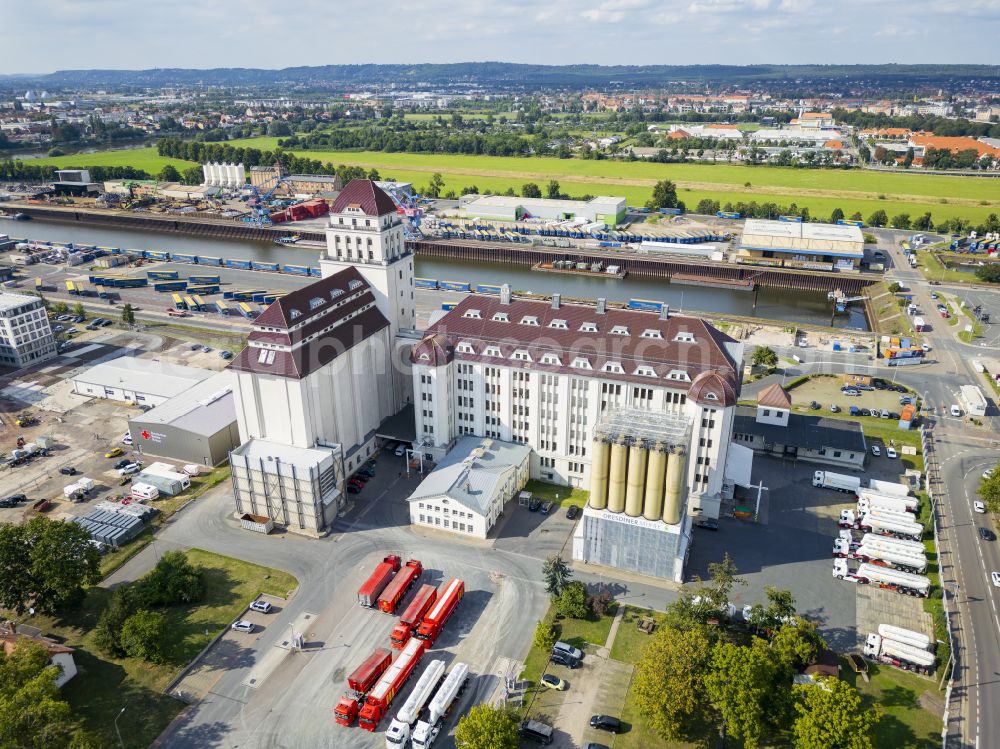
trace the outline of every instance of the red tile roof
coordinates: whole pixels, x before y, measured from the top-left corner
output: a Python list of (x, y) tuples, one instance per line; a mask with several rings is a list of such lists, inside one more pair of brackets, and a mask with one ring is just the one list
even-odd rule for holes
[(350, 207), (359, 207), (365, 215), (378, 216), (396, 212), (396, 206), (391, 197), (380, 188), (371, 180), (354, 179), (342, 190), (331, 208), (329, 213), (343, 213)]
[(964, 150), (975, 150), (980, 157), (984, 155), (1000, 156), (1000, 149), (994, 148), (973, 138), (960, 136), (956, 137), (937, 136), (925, 134), (914, 134), (910, 139), (911, 145), (942, 150), (948, 150), (954, 154)]
[[(594, 306), (565, 304), (554, 310), (548, 302), (515, 299), (506, 306), (496, 297), (470, 296), (426, 331), (425, 339), (414, 348), (414, 354), (440, 350), (440, 342), (428, 342), (428, 338), (444, 335), (454, 348), (454, 359), (497, 363), (497, 358), (484, 354), (487, 346), (498, 346), (507, 366), (525, 366), (537, 371), (562, 373), (647, 384), (654, 383), (686, 391), (702, 372), (717, 372), (728, 385), (728, 389), (714, 380), (710, 383), (725, 399), (738, 394), (741, 363), (733, 360), (723, 345), (735, 341), (699, 318), (676, 316), (662, 321), (656, 313), (610, 308), (600, 315)], [(607, 362), (619, 362), (624, 370), (620, 373), (600, 371)], [(523, 350), (531, 356), (532, 362), (509, 359), (515, 350)], [(590, 370), (570, 366), (577, 356), (588, 359)], [(561, 364), (543, 364), (542, 357), (549, 353), (559, 355)], [(634, 373), (639, 366), (652, 367), (655, 378)], [(671, 380), (668, 376), (679, 371), (685, 373), (688, 380)], [(495, 313), (506, 313), (510, 322), (493, 321)], [(471, 344), (475, 353), (463, 352), (459, 346), (463, 341)], [(525, 316), (537, 318), (537, 326), (520, 323)], [(596, 332), (580, 331), (584, 323), (596, 324)], [(610, 331), (618, 325), (627, 330), (629, 335), (620, 335)], [(466, 311), (479, 310), (479, 319), (465, 317)], [(677, 340), (680, 334), (691, 334), (693, 342)], [(646, 331), (657, 331), (661, 337), (642, 337)], [(565, 328), (550, 326), (553, 321), (565, 321)], [(411, 361), (418, 364), (428, 364), (411, 355)]]
[(779, 383), (773, 383), (758, 394), (758, 405), (775, 408), (786, 409), (791, 409), (791, 400), (788, 394)]

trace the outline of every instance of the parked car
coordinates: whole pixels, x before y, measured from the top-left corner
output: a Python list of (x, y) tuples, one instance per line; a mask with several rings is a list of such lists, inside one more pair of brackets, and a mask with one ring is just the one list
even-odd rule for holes
[(873, 384), (876, 390), (882, 390), (886, 388), (886, 384), (881, 380), (874, 380)]
[(371, 478), (364, 474), (358, 472), (353, 474), (349, 480), (359, 483), (364, 484)]
[(695, 526), (709, 530), (716, 531), (719, 529), (719, 525), (717, 521), (712, 519), (707, 518), (703, 518), (695, 521)]
[(831, 413), (837, 413), (841, 411), (840, 407), (836, 404), (831, 404), (830, 409)]
[(1000, 587), (1000, 572), (993, 571), (991, 575), (992, 582), (995, 587)]
[(255, 625), (251, 622), (244, 620), (236, 620), (231, 626), (232, 630), (248, 633), (252, 633), (255, 629)]
[(951, 416), (956, 417), (962, 417), (962, 411), (960, 407), (956, 404), (952, 404), (950, 407), (950, 412)]
[(76, 324), (80, 323), (85, 322), (86, 318), (84, 315), (77, 315), (72, 318), (72, 322)]
[(861, 410), (856, 406), (850, 406), (849, 412), (851, 416), (857, 416), (861, 415)]
[(72, 476), (77, 474), (77, 468), (70, 466), (65, 467), (61, 467), (59, 472), (63, 475), (67, 475)]
[(880, 413), (879, 412), (879, 417), (883, 419), (889, 419), (890, 417), (890, 412), (886, 409), (882, 409)]
[(931, 292), (930, 295), (931, 299), (934, 300), (935, 300), (939, 299), (939, 295), (935, 292)]
[(122, 455), (124, 451), (119, 447), (114, 447), (105, 454), (105, 458), (114, 458)]
[(546, 501), (541, 508), (541, 514), (546, 515), (549, 513), (554, 505), (554, 502), (550, 501)]
[(121, 476), (129, 476), (142, 470), (142, 465), (139, 463), (130, 463), (118, 469), (118, 474)]
[(910, 396), (902, 395), (899, 399), (899, 405), (908, 405), (912, 404), (914, 399)]
[(119, 461), (114, 464), (113, 468), (117, 470), (122, 468), (128, 465), (132, 462), (130, 459), (126, 458)]
[(258, 599), (252, 602), (249, 607), (251, 610), (263, 613), (269, 613), (273, 607), (268, 601)]
[(219, 352), (220, 357), (224, 359), (224, 360), (228, 360), (232, 358), (233, 354), (229, 351), (227, 350), (223, 350)]
[(553, 674), (544, 674), (540, 680), (541, 684), (546, 687), (558, 691), (565, 691), (567, 687), (566, 682)]
[(579, 668), (581, 664), (579, 660), (560, 652), (553, 652), (550, 656), (550, 661), (557, 664), (573, 669)]
[(190, 350), (193, 351), (197, 351), (201, 348), (201, 344), (193, 343), (191, 344), (190, 345)]
[(533, 497), (529, 502), (528, 507), (529, 511), (534, 512), (538, 511), (542, 505), (541, 500)]
[(983, 471), (982, 476), (983, 479), (989, 479), (993, 472), (993, 469), (987, 469)]
[(591, 717), (590, 722), (590, 726), (601, 730), (605, 730), (616, 734), (620, 732), (622, 727), (620, 720), (611, 716), (603, 715), (596, 715)]
[(860, 396), (861, 392), (855, 388), (847, 388), (842, 390), (843, 395), (853, 397)]
[(560, 652), (578, 660), (583, 660), (583, 652), (577, 648), (574, 647), (563, 641), (557, 641), (553, 647), (553, 652)]
[(985, 505), (982, 501), (973, 501), (973, 507), (975, 512), (978, 513), (985, 514), (986, 510)]
[(0, 507), (16, 507), (18, 504), (27, 500), (26, 495), (22, 494), (14, 494), (0, 500)]
[(374, 477), (376, 473), (373, 467), (369, 465), (365, 465), (356, 472), (356, 475), (361, 475), (366, 477), (370, 479)]
[(811, 401), (810, 406), (811, 410), (818, 410), (821, 408), (821, 404), (814, 400), (815, 401)]
[(894, 447), (889, 446), (886, 450), (886, 457), (890, 459), (896, 459), (898, 456), (898, 454)]
[(405, 443), (400, 443), (396, 448), (394, 452), (395, 456), (400, 457), (404, 456), (407, 448)]
[(881, 455), (881, 450), (879, 446), (873, 444), (871, 447), (871, 451), (872, 455), (876, 457), (880, 457)]
[(206, 345), (201, 348), (202, 352), (207, 353), (211, 352), (212, 348), (211, 347)]
[(575, 505), (571, 505), (567, 510), (566, 514), (566, 518), (572, 520), (576, 518), (579, 512), (579, 507)]
[(346, 488), (347, 493), (352, 494), (359, 494), (361, 491), (361, 486), (354, 484), (348, 484)]

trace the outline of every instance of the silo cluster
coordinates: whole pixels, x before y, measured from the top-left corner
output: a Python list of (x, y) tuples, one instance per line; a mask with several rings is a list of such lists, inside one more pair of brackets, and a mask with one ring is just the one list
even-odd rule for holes
[(687, 469), (687, 451), (683, 445), (671, 445), (663, 441), (621, 435), (609, 439), (606, 435), (595, 437), (592, 447), (591, 483), (589, 505), (594, 509), (626, 514), (631, 517), (642, 517), (650, 521), (660, 520), (669, 524), (678, 524), (681, 518)]

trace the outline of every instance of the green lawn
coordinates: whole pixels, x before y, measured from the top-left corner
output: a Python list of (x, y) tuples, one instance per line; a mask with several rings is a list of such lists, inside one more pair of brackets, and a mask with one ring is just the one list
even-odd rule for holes
[(585, 506), (590, 493), (582, 489), (546, 483), (538, 480), (529, 480), (524, 490), (530, 492), (542, 502), (552, 501), (560, 507), (568, 507), (574, 505), (581, 508)]
[(77, 154), (28, 160), (28, 164), (49, 165), (58, 168), (129, 165), (155, 175), (166, 165), (171, 164), (180, 171), (198, 165), (194, 162), (160, 156), (154, 146), (144, 148), (100, 151), (93, 153)]
[(626, 605), (622, 620), (617, 631), (610, 655), (612, 659), (632, 664), (638, 663), (646, 644), (651, 640), (651, 635), (639, 630), (637, 624), (642, 617), (651, 616), (660, 627), (665, 619), (664, 613)]
[[(614, 607), (603, 617), (592, 616), (587, 619), (558, 618), (554, 609), (551, 605), (543, 620), (554, 624), (557, 638), (582, 650), (589, 644), (601, 647), (605, 645), (614, 617)], [(547, 664), (549, 654), (533, 645), (525, 660), (525, 665), (520, 678), (536, 682)]]
[(288, 573), (195, 549), (186, 552), (190, 561), (203, 567), (206, 573), (207, 595), (202, 603), (190, 607), (178, 606), (165, 609), (170, 640), (166, 645), (167, 664), (156, 665), (132, 658), (118, 659), (103, 655), (95, 646), (93, 630), (111, 592), (98, 586), (90, 589), (81, 607), (62, 618), (35, 616), (27, 622), (76, 649), (74, 656), (80, 673), (62, 690), (74, 711), (82, 717), (87, 728), (98, 737), (98, 747), (118, 746), (113, 721), (124, 704), (128, 706), (118, 722), (126, 747), (138, 749), (147, 747), (184, 706), (162, 692), (179, 671), (186, 665), (261, 592), (285, 596), (298, 585), (296, 579)]
[(970, 283), (976, 280), (974, 275), (948, 268), (942, 261), (939, 253), (932, 251), (920, 253), (919, 258), (918, 268), (928, 280), (953, 283)]
[[(635, 700), (626, 700), (620, 719), (630, 727), (628, 731), (615, 737), (614, 749), (680, 749), (695, 749), (703, 744), (696, 743), (667, 741), (658, 736), (646, 723), (645, 716), (637, 706)], [(741, 746), (736, 740), (731, 740), (727, 745)]]
[(856, 687), (868, 704), (877, 701), (884, 715), (876, 729), (876, 746), (880, 749), (930, 749), (941, 746), (942, 719), (940, 715), (925, 709), (918, 701), (922, 694), (929, 693), (938, 701), (943, 700), (943, 693), (937, 691), (936, 681), (887, 666), (869, 663), (870, 683), (860, 679), (842, 660), (841, 669), (842, 678)]

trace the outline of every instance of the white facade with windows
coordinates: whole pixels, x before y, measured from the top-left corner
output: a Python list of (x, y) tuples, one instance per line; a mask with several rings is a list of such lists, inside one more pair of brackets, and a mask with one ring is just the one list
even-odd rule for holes
[(0, 293), (0, 367), (8, 367), (21, 368), (33, 363), (43, 361), (56, 355), (56, 345), (42, 300), (36, 297), (20, 294)]
[(467, 436), (460, 439), (450, 453), (421, 483), (409, 498), (411, 524), (485, 540), (506, 506), (528, 481), (530, 447), (490, 439)]
[[(681, 317), (660, 318), (656, 314), (579, 305), (552, 306), (543, 302), (470, 297), (434, 325), (411, 353), (417, 442), (422, 450), (440, 460), (466, 434), (530, 446), (530, 477), (550, 482), (586, 488), (590, 483), (591, 445), (594, 429), (608, 409), (635, 408), (683, 415), (693, 424), (688, 466), (689, 512), (717, 517), (723, 485), (726, 453), (732, 432), (742, 346), (700, 320)], [(713, 374), (722, 386), (706, 390), (698, 376)]]

